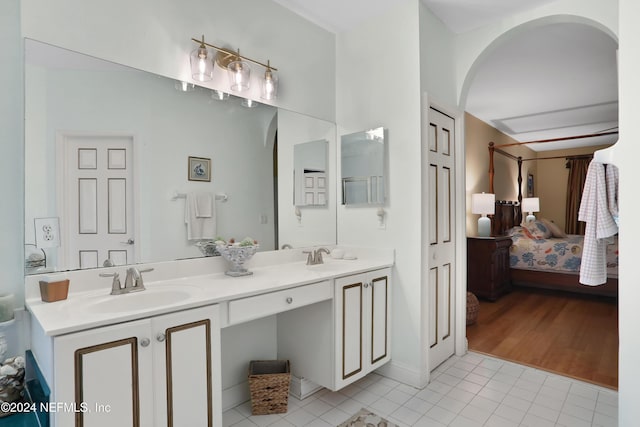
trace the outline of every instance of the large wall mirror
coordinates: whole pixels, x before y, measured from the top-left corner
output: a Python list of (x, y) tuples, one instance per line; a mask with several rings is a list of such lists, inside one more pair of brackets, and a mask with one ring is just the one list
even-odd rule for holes
[(341, 167), (342, 205), (383, 205), (386, 200), (386, 130), (381, 127), (341, 136)]
[[(115, 265), (174, 260), (203, 256), (195, 243), (187, 238), (186, 194), (207, 193), (215, 196), (212, 212), (216, 236), (240, 239), (248, 236), (260, 241), (260, 250), (276, 250), (282, 229), (287, 229), (287, 239), (294, 242), (295, 225), (283, 223), (278, 214), (279, 198), (291, 205), (291, 183), (279, 190), (279, 176), (291, 174), (291, 169), (278, 170), (278, 158), (293, 156), (293, 145), (278, 143), (279, 134), (290, 134), (289, 127), (320, 128), (318, 135), (296, 134), (296, 140), (324, 139), (335, 145), (335, 124), (323, 120), (261, 104), (249, 109), (243, 99), (195, 86), (30, 40), (25, 40), (25, 254), (28, 274), (103, 266), (107, 260)], [(326, 214), (322, 223), (327, 224), (322, 243), (335, 243), (335, 210)]]

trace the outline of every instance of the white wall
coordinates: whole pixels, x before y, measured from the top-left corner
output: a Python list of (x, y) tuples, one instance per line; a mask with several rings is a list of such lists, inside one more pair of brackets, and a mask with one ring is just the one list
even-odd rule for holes
[[(184, 219), (185, 199), (171, 200), (172, 192), (208, 191), (214, 193), (224, 192), (230, 197), (226, 203), (216, 202), (217, 236), (240, 239), (249, 236), (259, 241), (263, 250), (274, 250), (273, 142), (266, 141), (268, 125), (276, 113), (276, 108), (265, 106), (250, 109), (242, 107), (236, 97), (223, 102), (212, 100), (209, 90), (199, 88), (192, 92), (180, 92), (174, 89), (174, 81), (143, 72), (127, 70), (90, 70), (46, 69), (30, 65), (26, 69), (26, 146), (29, 162), (26, 177), (26, 212), (25, 233), (27, 241), (33, 242), (33, 218), (57, 216), (55, 191), (56, 185), (55, 144), (57, 132), (71, 132), (93, 134), (121, 134), (134, 136), (134, 172), (137, 178), (138, 204), (141, 230), (138, 240), (142, 256), (136, 262), (151, 262), (201, 256), (200, 251), (187, 240)], [(191, 182), (187, 180), (187, 156), (203, 157), (212, 159), (212, 182)], [(259, 215), (266, 215), (267, 223), (261, 224)], [(49, 267), (66, 268), (50, 263)]]
[[(278, 191), (279, 245), (289, 244), (295, 247), (301, 247), (315, 245), (330, 245), (336, 243), (336, 201), (338, 196), (334, 190), (337, 173), (335, 169), (336, 147), (336, 127), (334, 123), (329, 122), (280, 109), (278, 113)], [(299, 222), (295, 212), (295, 208), (293, 200), (294, 188), (294, 158), (293, 151), (296, 144), (319, 140), (326, 140), (326, 168), (328, 192), (326, 206), (299, 206), (301, 216)]]
[(420, 98), (419, 8), (417, 0), (402, 0), (382, 16), (371, 20), (352, 30), (337, 36), (337, 111), (338, 136), (382, 126), (388, 129), (389, 177), (388, 202), (384, 208), (386, 212), (386, 228), (380, 229), (377, 214), (377, 207), (338, 206), (338, 244), (396, 248), (396, 266), (392, 280), (393, 297), (392, 348), (392, 368), (411, 383), (417, 384), (424, 380), (421, 365), (421, 342), (420, 281), (420, 225), (421, 220), (420, 123)]
[(638, 405), (640, 377), (640, 365), (637, 358), (640, 353), (640, 335), (636, 332), (639, 319), (637, 303), (640, 299), (639, 274), (637, 270), (637, 242), (640, 237), (640, 228), (633, 217), (640, 207), (637, 196), (637, 184), (640, 180), (640, 170), (638, 166), (638, 156), (639, 152), (637, 143), (640, 139), (640, 128), (637, 123), (640, 112), (640, 82), (637, 78), (640, 74), (640, 30), (637, 19), (640, 14), (640, 3), (635, 0), (619, 0), (620, 26), (619, 37), (619, 109), (620, 139), (616, 146), (615, 156), (620, 170), (620, 189), (619, 187), (621, 225), (620, 230), (619, 309), (619, 426), (635, 425), (640, 417), (640, 405)]
[[(173, 0), (115, 0), (107, 2), (87, 2), (83, 0), (22, 0), (22, 26), (23, 36), (165, 76), (181, 80), (190, 80), (188, 54), (198, 46), (190, 38), (199, 38), (204, 34), (206, 40), (214, 45), (240, 49), (242, 54), (263, 62), (269, 61), (279, 70), (280, 80), (279, 97), (274, 105), (333, 121), (335, 117), (334, 77), (335, 73), (334, 36), (273, 2), (262, 0), (188, 0), (177, 2)], [(258, 99), (259, 86), (253, 83), (249, 98)], [(264, 71), (255, 66), (252, 76), (256, 78)]]
[(3, 46), (0, 50), (0, 84), (3, 89), (0, 98), (0, 192), (2, 199), (0, 206), (0, 272), (0, 294), (14, 293), (17, 305), (21, 308), (24, 294), (23, 287), (23, 212), (23, 100), (22, 96), (23, 66), (19, 19), (20, 13), (18, 0), (5, 0), (0, 3), (0, 37), (3, 41)]
[(616, 37), (618, 20), (617, 9), (617, 2), (613, 0), (606, 1), (590, 0), (557, 0), (545, 4), (535, 9), (515, 14), (499, 21), (472, 31), (457, 36), (455, 44), (456, 54), (456, 79), (458, 83), (457, 93), (463, 108), (468, 88), (472, 79), (467, 77), (474, 75), (474, 66), (477, 61), (481, 62), (483, 55), (498, 47), (502, 41), (508, 40), (511, 36), (506, 33), (514, 29), (519, 32), (525, 31), (529, 28), (554, 22), (595, 22), (601, 29)]

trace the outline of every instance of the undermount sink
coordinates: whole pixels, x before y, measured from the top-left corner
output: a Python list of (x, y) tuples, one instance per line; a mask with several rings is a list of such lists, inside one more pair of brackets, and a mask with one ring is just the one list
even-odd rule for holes
[(328, 263), (316, 264), (310, 265), (306, 265), (306, 268), (312, 271), (323, 272), (325, 271), (328, 272), (339, 270), (344, 268), (344, 264), (337, 262), (330, 262)]
[(175, 304), (193, 297), (192, 287), (180, 286), (171, 287), (159, 286), (155, 288), (151, 287), (141, 291), (118, 295), (107, 295), (96, 298), (83, 305), (84, 310), (96, 313), (116, 313), (132, 311), (138, 311)]

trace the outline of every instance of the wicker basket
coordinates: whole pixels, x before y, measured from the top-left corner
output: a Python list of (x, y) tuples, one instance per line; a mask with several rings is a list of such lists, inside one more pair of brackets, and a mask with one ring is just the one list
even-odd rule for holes
[(477, 320), (479, 311), (479, 302), (476, 296), (472, 292), (467, 292), (466, 313), (466, 326), (474, 324)]
[(290, 365), (288, 360), (272, 360), (268, 361), (251, 361), (249, 367), (249, 373), (248, 377), (251, 397), (252, 415), (260, 415), (286, 413), (288, 406), (288, 399), (290, 379)]

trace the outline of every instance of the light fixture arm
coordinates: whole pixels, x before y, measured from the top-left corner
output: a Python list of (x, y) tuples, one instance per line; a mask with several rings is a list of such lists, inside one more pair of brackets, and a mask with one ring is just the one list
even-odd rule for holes
[(270, 63), (266, 64), (252, 59), (245, 56), (240, 55), (238, 49), (238, 52), (234, 52), (228, 49), (216, 46), (211, 44), (204, 41), (204, 34), (201, 40), (194, 38), (190, 39), (194, 42), (197, 43), (201, 46), (206, 46), (217, 50), (224, 53), (253, 63), (263, 67), (268, 70), (278, 71), (276, 67), (271, 66)]

